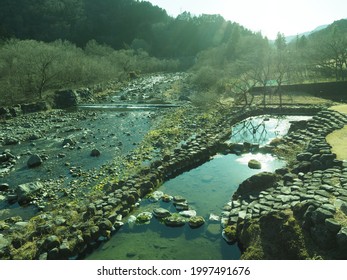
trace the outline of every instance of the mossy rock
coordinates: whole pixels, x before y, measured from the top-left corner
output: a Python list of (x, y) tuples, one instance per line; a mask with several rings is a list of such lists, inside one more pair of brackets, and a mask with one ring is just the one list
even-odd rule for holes
[(292, 212), (288, 210), (285, 212), (271, 212), (257, 219), (251, 220), (238, 225), (237, 228), (237, 237), (243, 250), (241, 258), (244, 259), (259, 259), (294, 260), (309, 259), (317, 252), (309, 240), (310, 240), (309, 236), (303, 230), (300, 225), (299, 221), (295, 219)]
[(193, 216), (195, 217), (191, 217), (188, 222), (190, 227), (193, 228), (198, 228), (202, 226), (205, 222), (204, 218), (201, 216)]
[(180, 227), (185, 225), (186, 221), (186, 219), (180, 215), (176, 213), (174, 213), (174, 214), (164, 219), (164, 222), (166, 226), (173, 227)]
[(260, 162), (254, 159), (251, 159), (248, 163), (248, 167), (252, 169), (261, 169), (262, 166)]
[(164, 194), (162, 197), (162, 201), (164, 202), (168, 202), (172, 201), (173, 197), (167, 194)]
[(225, 227), (222, 233), (223, 238), (228, 242), (228, 243), (233, 244), (237, 241), (237, 230), (235, 225), (227, 225), (229, 226)]
[(150, 221), (152, 217), (152, 213), (148, 212), (145, 212), (138, 214), (136, 218), (136, 223), (141, 224), (148, 224)]
[(37, 254), (38, 250), (37, 245), (35, 242), (26, 242), (24, 245), (19, 248), (11, 251), (12, 258), (15, 260), (33, 260), (37, 258)]
[(157, 208), (153, 210), (153, 212), (154, 216), (160, 219), (163, 218), (167, 217), (171, 215), (170, 211), (166, 210), (168, 209), (161, 208)]

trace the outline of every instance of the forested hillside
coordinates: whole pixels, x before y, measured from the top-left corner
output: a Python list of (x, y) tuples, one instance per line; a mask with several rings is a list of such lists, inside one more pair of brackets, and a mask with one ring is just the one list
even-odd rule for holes
[[(146, 2), (131, 0), (106, 0), (102, 1), (90, 0), (59, 0), (55, 1), (45, 0), (13, 0), (2, 0), (0, 4), (0, 34), (2, 38), (32, 39), (47, 42), (51, 42), (58, 39), (67, 40), (83, 48), (90, 40), (94, 40), (101, 44), (105, 44), (115, 49), (129, 48), (144, 49), (152, 55), (162, 57), (178, 57), (193, 56), (202, 50), (228, 41), (231, 37), (235, 26), (240, 27), (235, 23), (227, 22), (219, 15), (203, 15), (195, 18), (188, 13), (184, 13), (175, 19), (168, 16), (165, 10)], [(242, 29), (246, 33), (251, 33)]]
[[(19, 98), (39, 98), (47, 90), (68, 87), (84, 86), (110, 80), (125, 80), (130, 72), (145, 73), (161, 71), (185, 71), (190, 70), (193, 74), (190, 81), (198, 89), (202, 103), (209, 103), (223, 97), (233, 97), (236, 101), (248, 105), (252, 104), (254, 97), (251, 92), (254, 87), (264, 87), (263, 104), (268, 94), (279, 95), (281, 103), (281, 85), (317, 81), (342, 81), (346, 79), (347, 56), (347, 20), (340, 20), (323, 29), (308, 36), (301, 36), (287, 43), (283, 34), (279, 32), (275, 43), (271, 42), (260, 33), (253, 32), (218, 15), (204, 15), (194, 16), (185, 11), (176, 18), (168, 16), (166, 11), (145, 1), (125, 0), (106, 0), (102, 1), (90, 0), (1, 0), (0, 5), (0, 34), (1, 38), (0, 69), (0, 93), (15, 101)], [(273, 85), (272, 92), (264, 89)]]

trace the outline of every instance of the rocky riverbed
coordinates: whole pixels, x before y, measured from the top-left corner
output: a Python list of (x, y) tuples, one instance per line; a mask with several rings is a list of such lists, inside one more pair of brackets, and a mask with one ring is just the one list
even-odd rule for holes
[[(139, 200), (156, 189), (165, 180), (208, 161), (217, 152), (248, 152), (255, 147), (247, 144), (237, 145), (224, 143), (230, 136), (230, 126), (249, 116), (267, 113), (287, 114), (294, 113), (314, 114), (322, 109), (318, 107), (259, 108), (203, 111), (190, 106), (186, 94), (186, 86), (177, 84), (182, 76), (170, 75), (158, 79), (149, 88), (141, 89), (146, 81), (140, 80), (125, 88), (114, 90), (115, 102), (146, 99), (152, 93), (151, 101), (161, 99), (182, 102), (180, 108), (141, 112), (113, 112), (56, 110), (26, 115), (2, 121), (0, 138), (3, 151), (0, 158), (1, 167), (0, 200), (0, 254), (0, 259), (71, 259), (80, 257), (94, 249), (99, 243), (108, 239), (122, 226), (124, 217), (128, 216), (136, 206)], [(326, 112), (309, 123), (309, 129), (299, 129), (282, 141), (263, 147), (265, 152), (285, 153), (291, 143), (298, 144), (298, 151), (303, 152), (309, 136), (315, 141), (323, 140), (315, 145), (321, 149), (307, 152), (313, 154), (308, 161), (308, 155), (301, 155), (302, 160), (281, 175), (267, 175), (274, 184), (288, 177), (282, 188), (290, 188), (289, 182), (300, 180), (314, 167), (319, 167), (315, 172), (327, 169), (342, 170), (342, 163), (333, 159), (324, 143), (324, 135), (340, 126), (344, 120), (344, 115), (330, 115)], [(241, 232), (242, 222), (262, 218), (262, 210), (270, 212), (272, 206), (260, 204), (259, 216), (249, 214), (247, 206), (251, 203), (241, 196), (231, 202), (230, 227), (226, 228), (226, 235), (231, 236), (233, 232)], [(288, 203), (297, 201), (295, 196), (294, 201), (285, 199), (278, 213), (286, 213)], [(236, 234), (235, 238), (246, 249), (248, 243)], [(326, 119), (333, 121), (328, 124), (322, 121)], [(295, 187), (283, 191), (294, 191)], [(252, 199), (257, 199), (256, 195), (252, 195)], [(314, 198), (319, 195), (313, 192)]]

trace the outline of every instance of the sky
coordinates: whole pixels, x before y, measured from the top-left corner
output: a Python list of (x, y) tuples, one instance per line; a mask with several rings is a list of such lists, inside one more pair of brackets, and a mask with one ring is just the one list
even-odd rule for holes
[(190, 11), (193, 15), (210, 14), (220, 14), (227, 20), (238, 23), (255, 32), (261, 31), (262, 34), (270, 39), (275, 39), (278, 32), (282, 33), (287, 36), (294, 35), (313, 30), (319, 26), (332, 23), (336, 20), (347, 18), (347, 0), (289, 0), (285, 1), (279, 0), (145, 0), (166, 10), (169, 15), (175, 17), (179, 14), (185, 11)]

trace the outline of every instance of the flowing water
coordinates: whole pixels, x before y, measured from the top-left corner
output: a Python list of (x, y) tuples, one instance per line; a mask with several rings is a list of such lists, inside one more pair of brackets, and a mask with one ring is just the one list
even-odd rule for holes
[[(227, 259), (240, 259), (240, 251), (236, 245), (229, 245), (222, 237), (222, 227), (219, 221), (209, 220), (211, 214), (221, 216), (223, 211), (222, 207), (227, 204), (240, 183), (254, 174), (264, 171), (272, 171), (285, 165), (284, 161), (267, 154), (244, 154), (240, 156), (231, 154), (227, 155), (216, 155), (204, 164), (188, 172), (182, 174), (164, 183), (158, 190), (171, 196), (178, 195), (183, 196), (188, 202), (190, 209), (196, 210), (197, 215), (204, 217), (206, 223), (198, 229), (192, 229), (187, 225), (177, 228), (168, 227), (161, 223), (153, 217), (149, 224), (141, 225), (127, 222), (109, 241), (102, 244), (86, 259), (202, 259), (212, 259), (216, 260)], [(275, 138), (286, 134), (290, 125), (289, 121), (307, 119), (304, 117), (270, 118), (262, 116), (248, 119), (235, 125), (232, 129), (233, 133), (230, 142), (247, 142), (265, 144)], [(139, 208), (131, 214), (135, 215), (146, 211), (150, 212), (155, 208), (161, 207), (168, 209), (172, 213), (177, 212), (171, 203), (160, 201), (153, 203), (147, 199), (141, 201)], [(247, 164), (250, 159), (258, 159), (262, 164), (262, 170), (249, 169)]]

